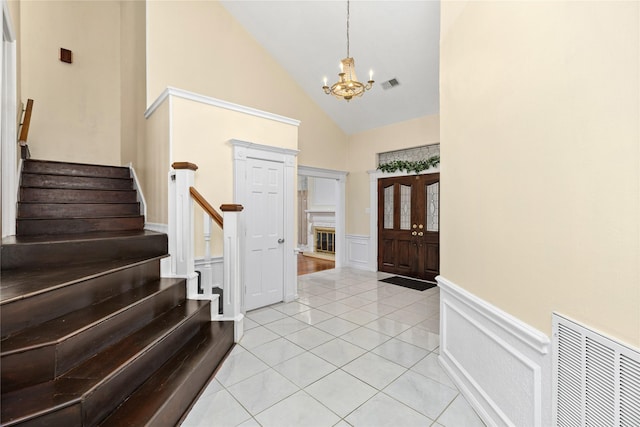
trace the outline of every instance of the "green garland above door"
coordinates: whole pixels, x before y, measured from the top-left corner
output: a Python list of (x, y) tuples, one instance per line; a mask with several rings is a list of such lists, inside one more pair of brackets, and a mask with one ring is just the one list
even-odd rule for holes
[(376, 168), (382, 171), (389, 173), (399, 171), (413, 172), (417, 174), (432, 167), (438, 166), (440, 162), (440, 156), (434, 156), (423, 160), (413, 161), (397, 160), (381, 164)]

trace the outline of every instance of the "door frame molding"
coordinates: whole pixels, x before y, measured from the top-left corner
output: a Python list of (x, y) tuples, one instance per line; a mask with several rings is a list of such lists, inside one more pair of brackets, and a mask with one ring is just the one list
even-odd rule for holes
[[(368, 264), (367, 266), (369, 271), (378, 271), (378, 265), (377, 261), (378, 253), (378, 180), (382, 178), (388, 178), (414, 175), (404, 172), (406, 171), (400, 171), (389, 173), (377, 170), (368, 171), (370, 180), (370, 236), (369, 245)], [(438, 165), (437, 167), (428, 169), (419, 173), (418, 175), (440, 173), (440, 168)]]
[(327, 169), (298, 165), (298, 175), (316, 178), (332, 179), (337, 181), (337, 189), (335, 211), (335, 238), (336, 242), (335, 249), (335, 268), (339, 268), (345, 266), (346, 240), (345, 227), (346, 185), (346, 178), (349, 172)]
[[(295, 181), (296, 158), (299, 150), (270, 146), (233, 139), (229, 141), (233, 148), (234, 181), (233, 183), (234, 203), (246, 205), (249, 198), (247, 167), (247, 159), (253, 159), (277, 162), (283, 164), (283, 230), (284, 237), (283, 276), (283, 298), (285, 302), (290, 302), (297, 298), (297, 268), (294, 237), (295, 211), (295, 198), (296, 194)], [(240, 215), (240, 249), (245, 259), (247, 258), (246, 249), (246, 236), (245, 215)], [(246, 292), (246, 285), (243, 278), (243, 289), (242, 293), (243, 305)], [(246, 277), (246, 270), (252, 267), (244, 263), (243, 277)]]
[(2, 106), (1, 110), (0, 127), (1, 140), (0, 147), (0, 153), (2, 168), (2, 196), (1, 200), (2, 206), (2, 237), (15, 235), (16, 223), (18, 176), (17, 123), (17, 81), (16, 68), (17, 64), (16, 43), (16, 38), (7, 1), (3, 0), (0, 6), (2, 10), (2, 44), (0, 48), (0, 56), (2, 60), (0, 82), (0, 98)]

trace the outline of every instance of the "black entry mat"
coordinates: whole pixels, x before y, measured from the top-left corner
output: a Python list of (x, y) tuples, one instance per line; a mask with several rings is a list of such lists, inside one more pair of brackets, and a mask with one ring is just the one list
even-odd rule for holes
[(409, 288), (416, 290), (423, 291), (432, 288), (438, 285), (435, 283), (427, 282), (408, 278), (399, 276), (393, 276), (388, 278), (380, 280), (380, 281)]

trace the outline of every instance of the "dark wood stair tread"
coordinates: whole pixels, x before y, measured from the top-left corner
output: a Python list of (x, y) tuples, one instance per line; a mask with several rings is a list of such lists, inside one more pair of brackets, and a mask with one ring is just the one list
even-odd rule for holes
[[(171, 334), (186, 342), (193, 336), (182, 336), (187, 322), (202, 321), (208, 316), (208, 302), (188, 300), (168, 312), (158, 317), (152, 322), (116, 343), (55, 380), (39, 384), (2, 395), (1, 409), (2, 413), (0, 421), (3, 425), (11, 425), (76, 404), (81, 404), (101, 386), (122, 374), (126, 375), (126, 370), (149, 369), (155, 370), (152, 366), (144, 363), (153, 351), (162, 354), (168, 353), (162, 364), (174, 354), (171, 340), (167, 339)], [(132, 372), (132, 378), (117, 378), (126, 384), (136, 380), (136, 372)], [(133, 369), (134, 361), (140, 362)], [(110, 390), (108, 394), (116, 391)], [(78, 412), (84, 413), (84, 409)]]
[(26, 329), (0, 342), (0, 354), (4, 355), (28, 349), (46, 345), (51, 345), (101, 323), (116, 315), (120, 311), (134, 304), (138, 304), (171, 287), (182, 285), (182, 279), (174, 279), (164, 278), (148, 283), (94, 304), (84, 308)]
[(44, 235), (65, 234), (77, 232), (80, 233), (103, 230), (111, 231), (126, 230), (142, 230), (144, 227), (144, 216), (140, 215), (132, 215), (128, 216), (99, 217), (87, 218), (34, 218), (24, 219), (18, 218), (16, 224), (16, 235)]
[[(193, 404), (193, 396), (198, 397), (198, 391), (204, 388), (233, 348), (233, 322), (214, 322), (203, 326), (202, 333), (195, 337), (165, 364), (148, 380), (143, 384), (118, 408), (99, 425), (102, 426), (136, 427), (143, 426), (175, 426)], [(191, 393), (185, 392), (184, 388), (190, 388)]]
[(25, 172), (22, 174), (21, 187), (36, 188), (85, 189), (94, 189), (129, 190), (133, 189), (133, 179), (129, 177), (105, 177), (83, 176), (56, 174), (51, 174), (31, 173)]
[(10, 236), (2, 238), (2, 245), (19, 244), (57, 243), (66, 242), (89, 241), (99, 241), (105, 239), (133, 238), (143, 236), (155, 236), (164, 234), (148, 230), (142, 230), (138, 231), (111, 231), (99, 232), (101, 231), (73, 234), (75, 233), (55, 235), (27, 236)]
[(137, 202), (137, 192), (134, 190), (106, 190), (84, 189), (69, 189), (51, 188), (24, 187), (20, 189), (19, 202), (42, 202), (57, 203), (61, 202), (68, 203), (89, 203), (120, 202), (130, 203)]
[(29, 159), (24, 162), (23, 168), (24, 172), (31, 173), (61, 174), (66, 175), (93, 177), (115, 177), (130, 178), (130, 169), (125, 166), (111, 166), (88, 164), (83, 163), (65, 162), (41, 160)]
[(30, 202), (18, 202), (18, 218), (49, 218), (88, 217), (86, 216), (100, 217), (130, 215), (140, 215), (140, 202), (124, 203), (52, 203)]
[(158, 233), (146, 230), (119, 230), (110, 232), (101, 231), (72, 234), (42, 235), (30, 236), (14, 236), (3, 238), (1, 249), (2, 255), (1, 259), (3, 272), (13, 269), (22, 269), (33, 268), (38, 270), (52, 266), (80, 264), (90, 262), (123, 259), (132, 259), (149, 258), (166, 254), (168, 246), (167, 236), (162, 233)]
[(0, 285), (0, 305), (27, 298), (67, 286), (96, 277), (105, 275), (134, 265), (163, 257), (159, 257), (109, 260), (89, 262), (78, 264), (51, 266), (44, 268), (15, 269), (2, 271), (2, 281)]

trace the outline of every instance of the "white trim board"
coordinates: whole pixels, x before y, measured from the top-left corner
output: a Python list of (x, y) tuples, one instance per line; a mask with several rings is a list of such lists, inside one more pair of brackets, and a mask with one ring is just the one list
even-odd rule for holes
[(345, 231), (346, 227), (346, 177), (349, 173), (344, 171), (325, 169), (298, 165), (298, 175), (317, 178), (332, 179), (337, 181), (337, 192), (335, 204), (335, 237), (336, 241), (335, 250), (335, 268), (339, 268), (345, 265), (349, 265), (345, 248), (347, 248)]
[(551, 364), (550, 337), (465, 290), (442, 276), (436, 277), (440, 290), (440, 362), (469, 402), (487, 425), (504, 426), (535, 426), (542, 427), (551, 425)]
[(287, 124), (297, 126), (301, 125), (299, 120), (298, 120), (261, 110), (233, 103), (208, 96), (173, 87), (167, 87), (145, 111), (145, 118), (149, 118), (162, 103), (168, 98), (177, 97), (213, 106), (230, 110)]
[(0, 134), (0, 153), (2, 169), (2, 195), (1, 199), (2, 207), (2, 237), (15, 235), (16, 225), (17, 195), (19, 180), (17, 137), (17, 126), (16, 122), (17, 112), (17, 76), (16, 72), (17, 56), (15, 35), (7, 0), (2, 0), (2, 43), (0, 47), (0, 55), (2, 62), (0, 73), (0, 99), (1, 103)]

